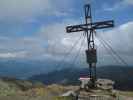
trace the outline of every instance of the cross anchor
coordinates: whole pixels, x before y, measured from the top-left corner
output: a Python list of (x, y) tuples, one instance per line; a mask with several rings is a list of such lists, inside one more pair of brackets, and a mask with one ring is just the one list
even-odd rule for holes
[(109, 28), (114, 27), (114, 21), (112, 20), (105, 21), (99, 22), (92, 22), (92, 19), (91, 8), (90, 4), (86, 4), (84, 8), (85, 12), (85, 24), (84, 24), (69, 26), (66, 27), (66, 31), (67, 33), (78, 32), (84, 31), (85, 33), (87, 38), (88, 48), (86, 51), (86, 54), (87, 62), (89, 65), (89, 76), (91, 84), (89, 84), (89, 88), (95, 88), (96, 86), (96, 82), (97, 78), (96, 71), (97, 55), (97, 50), (95, 46), (94, 36), (95, 30), (100, 29)]

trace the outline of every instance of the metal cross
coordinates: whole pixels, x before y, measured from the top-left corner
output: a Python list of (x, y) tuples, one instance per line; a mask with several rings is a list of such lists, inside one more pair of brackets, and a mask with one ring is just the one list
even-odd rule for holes
[(96, 84), (95, 83), (97, 79), (96, 72), (97, 55), (97, 51), (95, 47), (94, 38), (94, 34), (95, 30), (100, 29), (109, 28), (114, 27), (114, 21), (112, 20), (105, 21), (99, 22), (92, 22), (91, 8), (90, 4), (86, 4), (88, 5), (85, 5), (84, 10), (85, 8), (85, 24), (84, 24), (69, 26), (66, 27), (66, 31), (67, 33), (78, 32), (84, 31), (86, 35), (88, 44), (88, 49), (86, 51), (87, 62), (89, 65), (89, 76), (91, 83), (90, 85), (89, 83), (89, 87), (96, 87)]

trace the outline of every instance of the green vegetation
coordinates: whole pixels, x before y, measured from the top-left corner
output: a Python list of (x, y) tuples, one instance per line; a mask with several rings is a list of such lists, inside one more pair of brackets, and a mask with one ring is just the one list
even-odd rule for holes
[(11, 83), (9, 84), (5, 82), (4, 83), (1, 79), (0, 81), (0, 96), (7, 96), (14, 95), (18, 92), (16, 91), (20, 91), (19, 90), (16, 85)]

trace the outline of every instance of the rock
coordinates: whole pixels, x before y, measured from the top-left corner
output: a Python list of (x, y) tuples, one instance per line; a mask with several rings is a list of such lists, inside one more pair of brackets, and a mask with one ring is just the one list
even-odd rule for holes
[(115, 82), (111, 80), (107, 79), (98, 79), (96, 82), (97, 87), (104, 90), (113, 90), (113, 86)]
[(76, 93), (73, 91), (69, 91), (65, 93), (60, 96), (65, 97), (71, 96), (74, 97), (76, 96)]

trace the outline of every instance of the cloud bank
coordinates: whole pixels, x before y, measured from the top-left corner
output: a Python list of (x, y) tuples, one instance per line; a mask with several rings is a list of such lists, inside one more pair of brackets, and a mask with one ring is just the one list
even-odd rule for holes
[[(24, 0), (0, 0), (0, 15), (1, 13), (0, 20), (0, 58), (7, 59), (19, 59), (17, 58), (24, 59), (37, 59), (37, 60), (49, 58), (51, 59), (58, 60), (62, 59), (62, 58), (72, 46), (75, 41), (79, 38), (81, 33), (77, 33), (69, 34), (66, 33), (65, 28), (68, 25), (73, 24), (77, 24), (81, 23), (81, 21), (76, 19), (80, 19), (81, 15), (76, 15), (79, 10), (79, 6), (82, 4), (76, 5), (74, 0)], [(101, 36), (110, 42), (113, 48), (124, 57), (128, 57), (132, 58), (133, 45), (132, 44), (133, 40), (132, 39), (133, 35), (132, 33), (133, 25), (133, 21), (127, 21), (127, 22), (121, 25), (120, 25), (115, 28), (108, 31), (105, 31), (101, 32)], [(132, 0), (123, 0), (120, 2), (116, 2), (114, 6), (111, 6), (111, 8), (107, 5), (100, 5), (106, 8), (104, 9), (109, 11), (116, 10), (115, 8), (120, 7), (120, 5), (128, 5), (132, 6)], [(99, 56), (105, 55), (105, 60), (106, 58), (108, 59), (109, 54), (102, 48), (98, 49), (102, 55)], [(74, 51), (72, 51), (72, 55), (74, 55), (78, 50), (80, 46), (80, 42), (76, 47)], [(18, 36), (14, 35), (14, 32), (19, 33), (19, 32), (23, 35)], [(30, 35), (27, 35), (30, 26), (32, 31)], [(84, 0), (84, 4), (90, 2), (90, 0)], [(84, 44), (84, 49), (82, 54), (83, 54), (86, 47), (86, 44)], [(97, 40), (96, 43), (97, 45), (101, 45), (100, 44)], [(7, 36), (3, 36), (3, 34), (7, 34)], [(45, 20), (42, 18), (45, 18), (49, 20)], [(33, 30), (36, 28), (37, 26), (37, 30)], [(26, 31), (22, 31), (24, 28)], [(72, 14), (72, 16), (68, 16)], [(77, 12), (75, 13), (72, 12)]]

